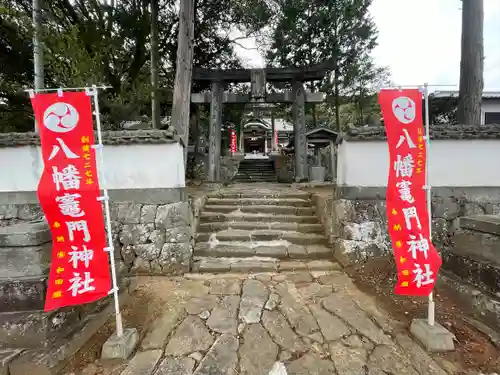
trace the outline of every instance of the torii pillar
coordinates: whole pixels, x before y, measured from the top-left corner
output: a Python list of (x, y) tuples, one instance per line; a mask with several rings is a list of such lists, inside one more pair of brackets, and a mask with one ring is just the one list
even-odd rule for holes
[(305, 92), (303, 82), (294, 81), (292, 85), (294, 102), (293, 103), (294, 140), (295, 166), (295, 178), (296, 182), (306, 181), (308, 179), (307, 148), (305, 117)]
[(219, 80), (215, 82), (212, 82), (210, 116), (209, 141), (208, 170), (208, 174), (207, 178), (209, 182), (215, 182), (220, 180), (220, 168), (221, 146), (221, 130), (222, 112), (223, 90), (222, 84)]
[(276, 152), (278, 147), (277, 143), (277, 139), (275, 123), (275, 117), (274, 108), (272, 108), (271, 111), (271, 119), (272, 137), (271, 148), (272, 152)]

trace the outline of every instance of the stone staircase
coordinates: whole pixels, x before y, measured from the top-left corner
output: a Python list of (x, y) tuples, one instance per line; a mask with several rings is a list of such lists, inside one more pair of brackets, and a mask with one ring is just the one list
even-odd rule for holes
[(231, 188), (215, 193), (209, 194), (204, 208), (201, 213), (194, 251), (193, 272), (258, 272), (309, 269), (331, 269), (339, 266), (331, 261), (333, 257), (333, 251), (328, 245), (323, 226), (319, 222), (311, 202), (311, 197), (309, 193), (298, 191), (267, 191), (257, 188), (240, 191)]
[(274, 182), (277, 180), (276, 173), (274, 169), (273, 162), (269, 160), (265, 159), (261, 160), (257, 159), (252, 159), (248, 160), (242, 160), (239, 166), (238, 171), (233, 181), (240, 182)]

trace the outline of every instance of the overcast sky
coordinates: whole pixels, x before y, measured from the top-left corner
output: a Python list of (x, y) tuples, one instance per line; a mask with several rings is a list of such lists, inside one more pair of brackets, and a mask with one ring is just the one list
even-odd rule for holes
[[(431, 84), (456, 85), (458, 90), (460, 58), (461, 16), (461, 0), (374, 0), (371, 11), (379, 31), (378, 45), (373, 55), (377, 64), (388, 66), (391, 70), (393, 83), (400, 85), (417, 85), (427, 82)], [(484, 0), (485, 13), (484, 28), (485, 63), (484, 77), (485, 81), (485, 89), (500, 89), (500, 0)], [(247, 50), (238, 47), (237, 51), (249, 67), (262, 67), (264, 63), (262, 56), (255, 50)], [(254, 47), (253, 41), (249, 40), (242, 43), (245, 47)], [(440, 90), (451, 90), (455, 87), (444, 87)]]

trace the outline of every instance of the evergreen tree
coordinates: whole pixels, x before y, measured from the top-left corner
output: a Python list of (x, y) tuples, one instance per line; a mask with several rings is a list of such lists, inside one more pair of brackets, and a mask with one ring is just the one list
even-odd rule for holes
[[(105, 123), (117, 126), (122, 120), (129, 120), (139, 115), (150, 115), (150, 56), (151, 48), (150, 27), (151, 23), (150, 0), (93, 1), (83, 0), (43, 0), (42, 4), (45, 83), (46, 87), (72, 87), (93, 84), (109, 85), (113, 87), (100, 95), (101, 111), (106, 118)], [(32, 0), (1, 0), (0, 8), (0, 131), (27, 131), (33, 128), (32, 110), (27, 95), (23, 90), (33, 86)], [(217, 68), (240, 67), (240, 62), (234, 51), (234, 39), (229, 31), (237, 29), (244, 35), (256, 35), (267, 23), (271, 14), (265, 0), (196, 0), (194, 51), (194, 66), (204, 68)], [(159, 86), (161, 107), (164, 113), (168, 110), (164, 99), (172, 93), (177, 47), (178, 13), (175, 0), (158, 0), (158, 26)], [(204, 86), (197, 84), (193, 90), (202, 90)]]
[(377, 31), (368, 9), (373, 0), (319, 0), (315, 1), (299, 0), (277, 2), (279, 6), (278, 17), (272, 37), (271, 46), (267, 54), (267, 60), (272, 66), (293, 67), (313, 65), (326, 61), (331, 61), (330, 74), (321, 82), (314, 83), (309, 89), (319, 89), (326, 92), (333, 101), (335, 109), (335, 122), (338, 130), (341, 124), (341, 106), (345, 97), (351, 101), (356, 96), (360, 104), (368, 94), (367, 89), (382, 77), (387, 76), (387, 69), (375, 68), (370, 53), (376, 46)]

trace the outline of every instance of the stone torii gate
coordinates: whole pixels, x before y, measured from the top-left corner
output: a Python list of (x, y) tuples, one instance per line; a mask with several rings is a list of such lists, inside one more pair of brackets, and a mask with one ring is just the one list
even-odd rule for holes
[[(306, 92), (304, 88), (304, 82), (320, 80), (326, 75), (327, 62), (316, 66), (305, 68), (276, 68), (254, 69), (214, 70), (199, 69), (195, 71), (193, 79), (197, 81), (211, 82), (211, 92), (201, 93), (193, 93), (190, 101), (194, 104), (210, 103), (209, 155), (208, 160), (208, 181), (213, 182), (220, 180), (221, 132), (222, 108), (225, 103), (293, 103), (293, 116), (295, 143), (295, 181), (303, 181), (307, 179), (308, 172), (307, 167), (307, 147), (305, 117), (305, 102), (320, 103), (324, 101), (326, 94), (318, 92)], [(224, 85), (231, 83), (244, 83), (251, 82), (251, 90), (250, 95), (224, 92)], [(267, 93), (266, 88), (267, 82), (282, 83), (291, 83), (293, 89), (278, 93)], [(273, 151), (277, 149), (273, 139)], [(275, 130), (273, 121), (272, 128), (273, 135)]]

